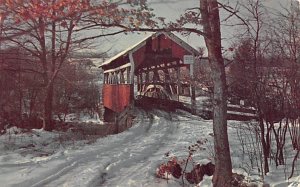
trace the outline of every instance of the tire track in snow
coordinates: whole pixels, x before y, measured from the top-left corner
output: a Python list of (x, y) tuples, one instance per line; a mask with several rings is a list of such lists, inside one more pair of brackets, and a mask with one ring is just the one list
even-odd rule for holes
[[(83, 153), (67, 155), (69, 161), (55, 168), (50, 169), (50, 171), (41, 175), (38, 178), (30, 179), (14, 186), (78, 186), (78, 184), (82, 184), (84, 179), (87, 186), (98, 186), (105, 183), (103, 179), (107, 180), (114, 177), (113, 173), (117, 172), (121, 169), (128, 168), (133, 162), (145, 160), (145, 157), (149, 157), (154, 152), (161, 146), (161, 142), (168, 136), (172, 134), (172, 125), (165, 118), (167, 114), (160, 112), (155, 112), (154, 116), (154, 120), (144, 120), (145, 114), (144, 112), (139, 118), (141, 122), (135, 127), (129, 130), (129, 132), (125, 132), (118, 138), (111, 137), (105, 138), (105, 141), (99, 141), (108, 144), (99, 146), (99, 142), (96, 143), (97, 145), (90, 146), (90, 151)], [(62, 155), (62, 156), (54, 158), (43, 163), (44, 165), (51, 164), (51, 162), (61, 159), (66, 160), (66, 155)], [(137, 147), (142, 150), (136, 150)]]
[[(181, 133), (188, 133), (185, 131), (180, 131), (185, 128), (183, 124), (188, 122), (189, 123), (193, 123), (193, 120), (197, 119), (197, 121), (204, 121), (199, 117), (190, 115), (186, 116), (181, 115), (176, 113), (173, 115), (167, 115), (163, 113), (155, 113), (153, 114), (162, 118), (159, 122), (158, 126), (165, 126), (164, 136), (157, 140), (158, 143), (155, 151), (153, 151), (147, 155), (147, 158), (136, 158), (135, 162), (128, 161), (126, 167), (120, 167), (117, 165), (111, 168), (109, 168), (109, 172), (114, 173), (115, 176), (109, 178), (109, 174), (105, 177), (108, 177), (106, 182), (101, 184), (101, 186), (153, 186), (153, 183), (157, 183), (158, 186), (161, 181), (155, 177), (155, 172), (158, 165), (166, 161), (164, 155), (168, 152), (173, 152), (172, 149), (174, 149), (174, 144), (176, 144), (182, 140)], [(97, 184), (90, 186), (99, 186), (99, 183)], [(121, 168), (121, 172), (117, 170)], [(153, 131), (149, 133), (154, 134)], [(193, 117), (195, 119), (189, 119)], [(184, 123), (181, 122), (184, 121)]]
[[(160, 118), (158, 120), (154, 120), (153, 127), (149, 131), (146, 137), (143, 137), (143, 141), (149, 143), (142, 149), (137, 151), (136, 155), (128, 157), (121, 162), (116, 162), (111, 164), (106, 170), (108, 173), (106, 182), (101, 185), (103, 186), (140, 186), (140, 184), (136, 184), (134, 185), (134, 181), (129, 178), (134, 176), (138, 177), (141, 174), (147, 172), (153, 179), (155, 170), (150, 170), (151, 166), (155, 165), (155, 169), (159, 161), (152, 162), (151, 160), (152, 156), (160, 150), (165, 148), (164, 145), (167, 140), (168, 142), (170, 138), (174, 133), (175, 129), (174, 127), (177, 123), (172, 120), (172, 115), (168, 114), (161, 111), (155, 111), (150, 114)], [(141, 147), (134, 144), (138, 144), (141, 142), (130, 142), (132, 143), (131, 147), (131, 151), (136, 151), (135, 147)], [(110, 178), (109, 173), (114, 173), (112, 174), (116, 175)], [(126, 170), (126, 172), (118, 172), (121, 170)], [(153, 137), (154, 135), (160, 135), (154, 138)], [(98, 186), (96, 182), (96, 185), (90, 185), (93, 186)]]
[[(142, 131), (145, 127), (140, 124), (144, 122), (143, 114), (139, 114), (138, 117), (141, 122), (137, 124), (137, 127), (133, 128), (132, 131), (127, 132), (123, 133), (123, 136), (119, 136), (116, 140), (113, 135), (99, 140), (100, 142), (95, 143), (95, 144), (90, 146), (90, 151), (77, 154), (77, 153), (72, 154), (68, 155), (64, 154), (57, 157), (53, 157), (49, 160), (37, 162), (34, 167), (37, 165), (43, 165), (44, 167), (48, 167), (45, 165), (55, 162), (63, 161), (68, 160), (68, 161), (61, 164), (54, 168), (50, 168), (48, 172), (42, 174), (38, 177), (33, 178), (14, 185), (12, 185), (16, 187), (33, 186), (45, 185), (50, 182), (55, 180), (59, 177), (58, 173), (63, 175), (69, 172), (75, 168), (79, 164), (77, 163), (82, 163), (86, 162), (90, 160), (95, 160), (100, 158), (94, 158), (100, 156), (101, 154), (106, 152), (110, 150), (112, 146), (117, 148), (122, 142), (127, 141), (136, 137), (136, 131)], [(112, 144), (111, 139), (116, 141)], [(106, 146), (105, 143), (109, 143)], [(103, 143), (100, 145), (98, 144)], [(81, 150), (76, 150), (79, 151)]]

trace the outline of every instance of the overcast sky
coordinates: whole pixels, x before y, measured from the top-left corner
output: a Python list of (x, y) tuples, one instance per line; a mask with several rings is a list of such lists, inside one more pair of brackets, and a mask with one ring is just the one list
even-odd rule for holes
[[(150, 7), (154, 9), (154, 13), (158, 16), (167, 18), (167, 20), (171, 20), (173, 21), (177, 18), (182, 14), (183, 14), (186, 9), (199, 6), (199, 0), (148, 0)], [(108, 39), (108, 43), (110, 43), (107, 48), (112, 48), (111, 52), (121, 51), (133, 45), (149, 35), (149, 33), (141, 33), (137, 34), (130, 34), (126, 35), (122, 34)], [(236, 27), (232, 27), (222, 26), (222, 39), (223, 37), (222, 45), (226, 48), (230, 46), (236, 37), (236, 33), (240, 28)], [(290, 0), (265, 0), (265, 6), (274, 11), (276, 10), (280, 10), (282, 6), (288, 8), (290, 4)], [(203, 37), (194, 35), (184, 37), (176, 32), (175, 34), (183, 39), (192, 46), (196, 48), (197, 47), (205, 46), (204, 42)], [(237, 0), (223, 0), (220, 2), (226, 3), (230, 2), (230, 5), (235, 6)], [(228, 13), (221, 10), (220, 15), (221, 20), (225, 18)]]

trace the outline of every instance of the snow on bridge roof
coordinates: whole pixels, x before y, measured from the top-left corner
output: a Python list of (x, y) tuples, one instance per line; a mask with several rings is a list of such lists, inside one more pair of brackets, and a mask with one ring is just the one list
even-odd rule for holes
[(128, 48), (114, 56), (103, 63), (98, 67), (100, 68), (107, 65), (108, 65), (119, 58), (127, 55), (132, 52), (134, 52), (136, 51), (145, 45), (146, 45), (147, 40), (151, 38), (155, 38), (160, 35), (163, 34), (168, 37), (176, 43), (181, 46), (186, 50), (195, 55), (195, 56), (199, 56), (201, 55), (199, 51), (198, 51), (187, 43), (178, 37), (174, 34), (170, 32), (156, 32), (149, 36), (148, 36), (136, 44)]

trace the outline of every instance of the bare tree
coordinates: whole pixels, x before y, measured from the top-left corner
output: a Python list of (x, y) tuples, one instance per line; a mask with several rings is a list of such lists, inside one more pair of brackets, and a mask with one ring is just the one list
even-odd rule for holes
[[(91, 3), (90, 1), (85, 1), (77, 0), (73, 1), (67, 0), (58, 1), (54, 0), (50, 1), (17, 1), (1, 0), (0, 11), (4, 12), (6, 16), (3, 23), (3, 28), (4, 36), (1, 35), (0, 41), (8, 41), (29, 53), (36, 61), (36, 72), (42, 75), (43, 85), (42, 83), (44, 97), (43, 101), (43, 105), (44, 130), (52, 130), (54, 126), (52, 119), (53, 113), (54, 83), (63, 65), (70, 57), (69, 53), (76, 48), (83, 48), (86, 41), (104, 36), (111, 35), (127, 31), (125, 28), (115, 32), (109, 33), (104, 29), (115, 27), (120, 28), (120, 23), (131, 25), (141, 25), (146, 17), (152, 16), (143, 12), (146, 7), (141, 6), (136, 9), (132, 8), (126, 9), (118, 7), (121, 3), (128, 3), (122, 1), (109, 3), (105, 1)], [(82, 32), (93, 29), (98, 29), (97, 36), (91, 36), (81, 35)], [(137, 3), (131, 2), (133, 6)], [(137, 2), (138, 7), (141, 4)], [(130, 15), (131, 19), (127, 20)]]
[(215, 159), (216, 163), (216, 167), (215, 172), (213, 178), (213, 186), (224, 186), (230, 185), (232, 172), (232, 167), (230, 155), (230, 151), (228, 139), (227, 128), (227, 121), (226, 117), (227, 111), (227, 102), (226, 79), (224, 61), (222, 55), (221, 44), (220, 20), (219, 15), (218, 2), (215, 0), (211, 1), (205, 0), (200, 0), (200, 9), (202, 18), (203, 26), (203, 30), (206, 34), (205, 38), (205, 42), (208, 50), (208, 56), (212, 72), (212, 78), (214, 87), (213, 94), (213, 118), (214, 140), (214, 144), (216, 157)]
[(270, 153), (270, 133), (271, 129), (270, 125), (264, 123), (264, 119), (266, 102), (266, 82), (268, 79), (268, 72), (264, 71), (261, 65), (265, 62), (264, 51), (267, 47), (268, 43), (264, 40), (266, 25), (264, 21), (265, 9), (263, 4), (261, 0), (247, 0), (242, 6), (247, 13), (248, 17), (245, 21), (247, 24), (247, 33), (249, 40), (251, 44), (250, 51), (249, 50), (251, 59), (249, 68), (251, 69), (248, 71), (251, 84), (251, 89), (250, 96), (253, 104), (257, 110), (259, 122), (260, 135), (263, 152), (264, 164), (264, 174), (269, 173), (269, 167), (268, 160)]

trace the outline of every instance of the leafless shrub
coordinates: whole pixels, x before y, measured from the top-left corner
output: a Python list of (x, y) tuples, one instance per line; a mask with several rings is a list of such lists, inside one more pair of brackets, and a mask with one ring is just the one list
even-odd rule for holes
[(259, 128), (257, 127), (257, 123), (248, 122), (243, 125), (239, 126), (236, 130), (237, 136), (241, 146), (242, 152), (242, 157), (247, 159), (246, 161), (242, 163), (240, 167), (244, 169), (249, 174), (252, 169), (257, 168), (259, 174), (262, 170), (262, 165), (261, 148), (261, 144), (259, 136)]

